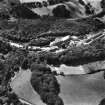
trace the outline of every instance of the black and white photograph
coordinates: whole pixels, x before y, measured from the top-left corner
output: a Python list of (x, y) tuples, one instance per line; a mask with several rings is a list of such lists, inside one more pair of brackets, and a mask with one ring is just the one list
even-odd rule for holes
[(105, 105), (105, 0), (0, 0), (0, 105)]

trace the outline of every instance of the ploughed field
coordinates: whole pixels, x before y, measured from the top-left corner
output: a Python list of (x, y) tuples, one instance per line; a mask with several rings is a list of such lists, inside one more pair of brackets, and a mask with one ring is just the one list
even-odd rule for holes
[(0, 102), (2, 105), (6, 104), (21, 105), (27, 104), (26, 105), (32, 104), (30, 105), (99, 105), (100, 101), (105, 98), (104, 89), (105, 91), (105, 82), (104, 78), (105, 62), (105, 23), (99, 19), (94, 17), (86, 17), (88, 18), (76, 19), (76, 20), (52, 18), (45, 18), (33, 20), (21, 19), (15, 20), (17, 21), (0, 20)]

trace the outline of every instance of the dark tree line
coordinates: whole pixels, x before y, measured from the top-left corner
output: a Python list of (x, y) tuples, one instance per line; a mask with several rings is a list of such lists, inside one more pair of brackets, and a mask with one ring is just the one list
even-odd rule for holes
[(43, 102), (47, 104), (48, 105), (64, 105), (63, 101), (62, 100), (59, 96), (60, 90), (60, 86), (57, 81), (55, 77), (51, 72), (50, 68), (49, 68), (42, 64), (38, 64), (34, 63), (31, 65), (31, 71), (33, 72), (32, 74), (31, 83), (36, 92), (39, 94)]

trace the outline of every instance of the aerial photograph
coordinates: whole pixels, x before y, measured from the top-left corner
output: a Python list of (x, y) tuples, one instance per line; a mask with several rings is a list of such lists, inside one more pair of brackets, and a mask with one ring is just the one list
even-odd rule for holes
[(0, 0), (0, 105), (105, 105), (105, 0)]

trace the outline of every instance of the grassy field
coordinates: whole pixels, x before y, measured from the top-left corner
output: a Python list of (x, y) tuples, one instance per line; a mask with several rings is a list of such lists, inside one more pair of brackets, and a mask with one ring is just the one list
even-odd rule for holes
[(63, 100), (65, 105), (99, 105), (100, 102), (105, 96), (104, 92), (105, 88), (105, 81), (103, 77), (101, 76), (103, 76), (103, 72), (98, 73), (89, 75), (79, 76), (64, 76), (66, 77), (59, 76), (57, 77), (58, 81), (59, 82), (61, 87), (61, 91), (60, 95)]

